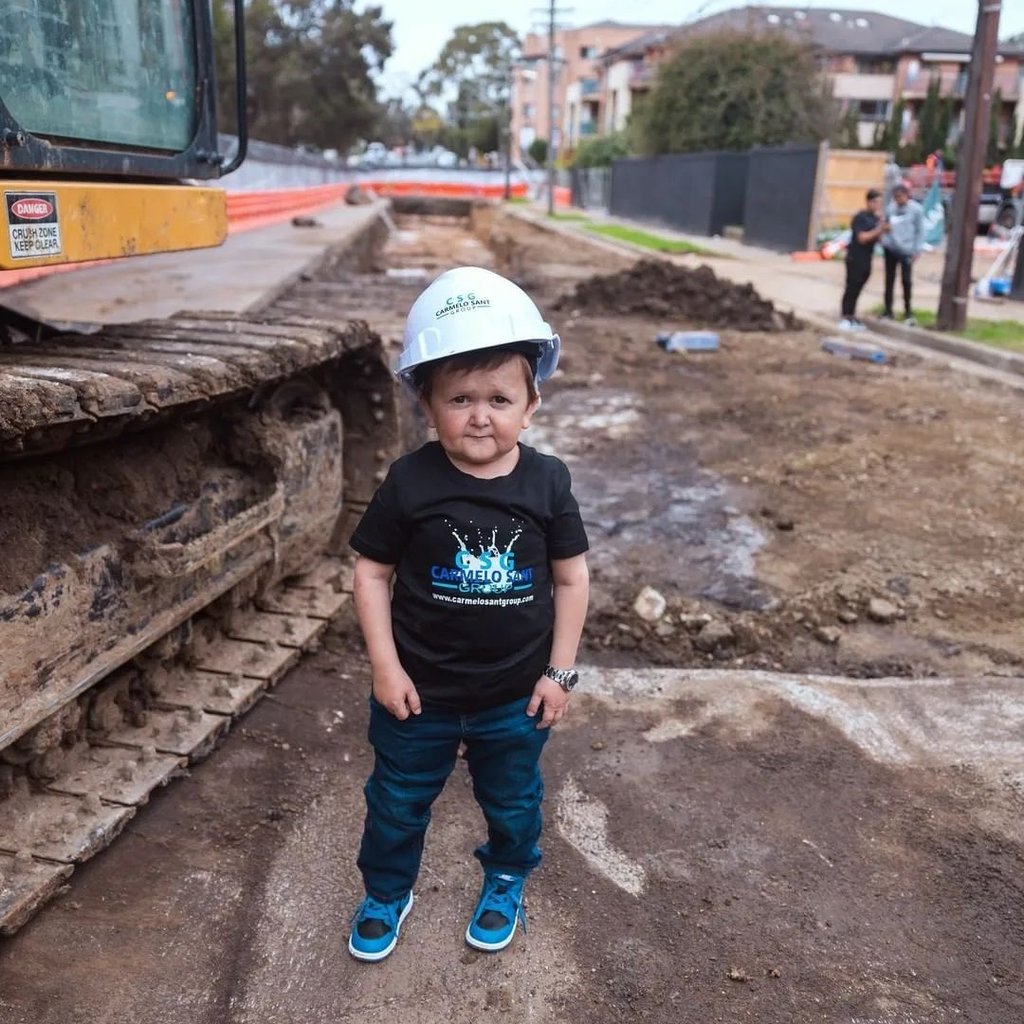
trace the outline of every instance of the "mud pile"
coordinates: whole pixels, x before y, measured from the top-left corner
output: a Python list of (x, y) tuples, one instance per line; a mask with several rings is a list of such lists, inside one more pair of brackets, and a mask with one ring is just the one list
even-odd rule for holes
[(721, 279), (706, 265), (693, 269), (658, 260), (640, 260), (630, 269), (612, 274), (594, 276), (578, 283), (572, 293), (562, 296), (556, 304), (556, 308), (587, 313), (606, 313), (618, 315), (643, 315), (669, 322), (666, 326), (691, 326), (753, 331), (778, 331), (799, 329), (802, 325), (794, 315), (777, 310), (772, 302), (761, 297), (750, 283), (740, 284)]

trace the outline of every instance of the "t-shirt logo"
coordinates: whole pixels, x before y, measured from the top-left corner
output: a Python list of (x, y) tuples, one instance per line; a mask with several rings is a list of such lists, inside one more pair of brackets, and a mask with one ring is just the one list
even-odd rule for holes
[(464, 593), (502, 595), (514, 591), (527, 591), (533, 588), (533, 568), (517, 566), (514, 545), (523, 532), (522, 526), (514, 526), (504, 547), (499, 541), (497, 528), (493, 528), (487, 538), (478, 527), (475, 549), (461, 536), (451, 522), (447, 523), (456, 542), (451, 565), (435, 565), (431, 567), (432, 587)]

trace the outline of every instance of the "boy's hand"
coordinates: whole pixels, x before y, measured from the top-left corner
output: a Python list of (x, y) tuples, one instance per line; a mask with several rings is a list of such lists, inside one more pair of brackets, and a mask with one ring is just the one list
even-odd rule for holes
[(374, 676), (372, 691), (374, 697), (391, 715), (400, 720), (406, 720), (410, 714), (419, 715), (422, 709), (417, 690), (407, 673), (399, 667), (394, 671)]
[(537, 725), (538, 729), (547, 728), (559, 722), (564, 716), (567, 710), (570, 695), (557, 683), (545, 675), (540, 678), (535, 686), (529, 703), (526, 710), (528, 716), (533, 717), (543, 704), (543, 715)]

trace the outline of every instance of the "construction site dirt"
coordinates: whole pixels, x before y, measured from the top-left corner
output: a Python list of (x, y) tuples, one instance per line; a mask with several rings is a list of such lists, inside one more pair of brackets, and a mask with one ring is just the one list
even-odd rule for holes
[[(365, 739), (369, 672), (352, 609), (346, 605), (321, 644), (251, 710), (207, 759), (151, 799), (110, 848), (76, 871), (65, 891), (0, 948), (0, 1024), (146, 1020), (150, 1024), (481, 1021), (820, 1024), (1017, 1024), (1024, 1019), (1024, 515), (1024, 410), (1019, 389), (901, 350), (882, 365), (840, 359), (821, 350), (822, 334), (747, 294), (753, 315), (744, 322), (741, 292), (688, 256), (671, 265), (698, 273), (701, 289), (729, 291), (728, 321), (672, 306), (662, 269), (633, 273), (636, 254), (577, 243), (511, 213), (479, 206), (470, 219), (425, 214), (398, 218), (377, 271), (402, 286), (393, 308), (365, 315), (396, 356), (410, 283), (459, 262), (493, 267), (525, 286), (562, 336), (563, 361), (524, 440), (567, 461), (589, 532), (592, 586), (577, 695), (546, 751), (545, 861), (527, 886), (528, 929), (497, 956), (469, 950), (462, 938), (480, 883), (472, 851), (483, 829), (462, 762), (435, 807), (416, 902), (394, 954), (381, 965), (356, 964), (345, 951), (350, 916), (362, 893), (354, 862), (364, 815), (361, 788), (373, 760)], [(665, 352), (656, 334), (698, 326), (719, 332), (716, 351)], [(663, 304), (637, 301), (650, 277)]]

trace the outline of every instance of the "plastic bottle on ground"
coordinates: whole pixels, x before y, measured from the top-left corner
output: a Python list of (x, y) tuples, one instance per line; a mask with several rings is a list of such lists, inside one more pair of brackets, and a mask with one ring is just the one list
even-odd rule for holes
[(833, 337), (826, 337), (820, 345), (823, 350), (841, 358), (860, 360), (880, 364), (886, 363), (888, 358), (885, 352), (876, 346), (851, 342), (844, 339)]
[(703, 330), (664, 332), (658, 334), (655, 339), (657, 344), (668, 352), (689, 352), (714, 351), (719, 348), (719, 336), (715, 332)]

